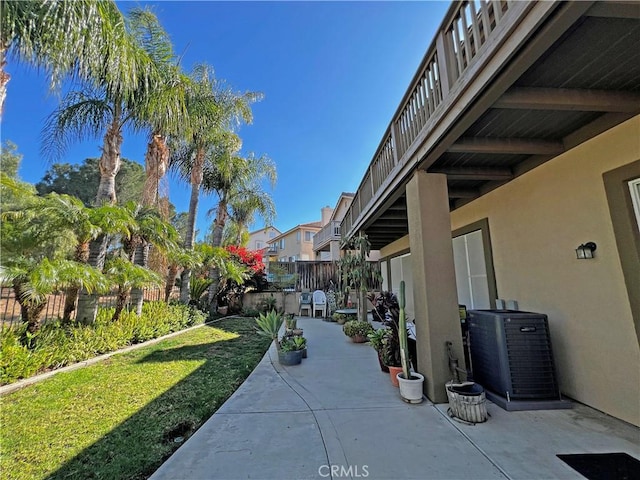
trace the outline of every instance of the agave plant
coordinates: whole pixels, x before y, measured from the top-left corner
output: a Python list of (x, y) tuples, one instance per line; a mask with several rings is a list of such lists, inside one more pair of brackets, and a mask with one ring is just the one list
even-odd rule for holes
[(274, 310), (272, 310), (267, 313), (260, 313), (258, 317), (256, 317), (257, 329), (259, 334), (270, 338), (276, 342), (277, 349), (280, 350), (280, 344), (278, 340), (279, 331), (283, 322), (283, 317)]

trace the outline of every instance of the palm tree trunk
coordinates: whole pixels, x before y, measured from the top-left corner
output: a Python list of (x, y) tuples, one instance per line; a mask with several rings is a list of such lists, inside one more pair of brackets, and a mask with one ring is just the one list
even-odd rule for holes
[(118, 291), (116, 307), (113, 315), (111, 320), (114, 322), (118, 321), (125, 306), (127, 302), (128, 296), (129, 298), (128, 292), (121, 287), (119, 287)]
[(13, 286), (15, 297), (20, 306), (21, 312), (21, 318), (23, 322), (27, 324), (27, 331), (30, 333), (35, 333), (40, 327), (40, 322), (39, 318), (47, 303), (46, 296), (44, 301), (40, 302), (25, 302), (23, 299), (23, 284), (18, 280), (14, 280)]
[(175, 280), (179, 269), (179, 264), (173, 263), (169, 266), (166, 280), (165, 291), (165, 302), (169, 301), (171, 293), (175, 284)]
[(159, 185), (167, 170), (169, 158), (169, 150), (163, 137), (155, 132), (147, 146), (147, 150), (145, 156), (145, 171), (146, 175), (143, 189), (142, 206), (148, 206), (157, 205), (159, 198)]
[[(71, 322), (71, 314), (75, 311), (80, 289), (77, 287), (70, 287), (65, 293), (65, 302), (62, 322), (65, 324)], [(81, 263), (88, 263), (90, 248), (89, 242), (82, 242), (77, 245), (74, 254), (74, 260)]]
[[(95, 204), (102, 205), (107, 203), (116, 204), (115, 178), (120, 168), (121, 163), (120, 152), (122, 141), (120, 130), (120, 112), (119, 103), (116, 103), (116, 110), (114, 114), (114, 119), (104, 136), (103, 149), (99, 164), (101, 177)], [(99, 297), (95, 294), (89, 294), (83, 288), (79, 295), (76, 319), (84, 323), (93, 323), (97, 315)], [(108, 237), (102, 235), (90, 243), (89, 264), (102, 272), (104, 265), (108, 243)]]
[[(196, 218), (199, 200), (199, 192), (203, 177), (204, 150), (198, 149), (191, 173), (191, 180), (192, 188), (188, 213), (187, 228), (185, 235), (184, 249), (192, 250), (195, 236)], [(185, 267), (181, 275), (181, 279), (180, 302), (187, 304), (189, 301), (189, 285), (191, 274), (191, 268)]]
[[(216, 212), (216, 217), (214, 221), (214, 228), (212, 234), (212, 243), (214, 247), (218, 247), (222, 245), (222, 239), (224, 227), (228, 216), (227, 203), (220, 199)], [(209, 271), (209, 277), (213, 283), (209, 286), (208, 297), (209, 307), (211, 312), (215, 312), (217, 308), (217, 294), (219, 289), (220, 279), (219, 269), (214, 264)]]
[[(147, 242), (143, 242), (137, 245), (133, 254), (133, 264), (146, 268), (148, 265), (148, 261), (150, 248), (150, 244)], [(131, 291), (131, 302), (135, 311), (137, 316), (141, 316), (144, 299), (144, 292), (142, 288), (134, 287)]]
[(3, 44), (0, 48), (0, 120), (2, 119), (2, 115), (4, 107), (5, 98), (6, 98), (7, 85), (11, 78), (10, 74), (5, 71), (6, 61), (6, 49)]
[[(86, 290), (82, 289), (78, 297), (77, 308), (76, 321), (88, 324), (94, 322), (97, 314), (99, 295), (95, 294), (89, 294)], [(104, 267), (108, 242), (108, 236), (102, 235), (90, 243), (89, 250), (89, 259), (88, 263), (101, 272)]]

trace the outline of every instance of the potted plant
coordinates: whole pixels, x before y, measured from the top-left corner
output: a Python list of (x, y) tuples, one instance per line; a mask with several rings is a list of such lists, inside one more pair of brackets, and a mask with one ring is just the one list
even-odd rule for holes
[(402, 373), (398, 373), (397, 377), (399, 384), (401, 398), (408, 403), (421, 403), (423, 399), (423, 388), (424, 378), (421, 374), (411, 371), (411, 362), (409, 353), (408, 338), (405, 309), (405, 281), (400, 281), (400, 291), (398, 332), (402, 369)]
[(280, 341), (279, 360), (280, 364), (288, 366), (292, 365), (296, 365), (301, 363), (303, 356), (303, 348), (299, 348), (299, 344), (293, 339), (298, 338), (302, 338), (300, 337), (289, 337), (285, 338)]
[(343, 326), (343, 330), (346, 335), (351, 338), (352, 342), (357, 343), (363, 343), (368, 341), (368, 334), (373, 331), (373, 327), (368, 322), (360, 320), (352, 320), (346, 322)]
[(307, 340), (305, 337), (301, 336), (293, 336), (292, 339), (295, 345), (296, 349), (302, 351), (302, 358), (307, 358)]
[(368, 338), (370, 343), (372, 347), (376, 350), (381, 371), (385, 372), (389, 372), (389, 368), (385, 364), (383, 360), (383, 354), (384, 344), (386, 336), (390, 333), (390, 329), (386, 328), (380, 328), (368, 334)]
[(333, 321), (339, 323), (337, 324), (343, 325), (346, 323), (347, 319), (347, 315), (342, 313), (333, 313), (331, 317)]

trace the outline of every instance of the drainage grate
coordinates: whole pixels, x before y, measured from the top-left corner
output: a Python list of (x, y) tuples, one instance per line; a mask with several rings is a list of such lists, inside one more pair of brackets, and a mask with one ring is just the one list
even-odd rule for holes
[(597, 454), (559, 454), (556, 456), (588, 479), (591, 480), (640, 480), (640, 461), (626, 453), (601, 453)]

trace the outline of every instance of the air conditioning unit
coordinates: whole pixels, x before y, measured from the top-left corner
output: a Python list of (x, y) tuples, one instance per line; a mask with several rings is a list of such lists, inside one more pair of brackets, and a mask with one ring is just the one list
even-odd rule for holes
[[(468, 321), (469, 343), (473, 381), (483, 386), (487, 391), (489, 399), (509, 410), (520, 410), (542, 408), (569, 408), (568, 402), (562, 401), (556, 375), (547, 318), (545, 314), (510, 310), (468, 310)], [(547, 402), (543, 405), (535, 402)]]

